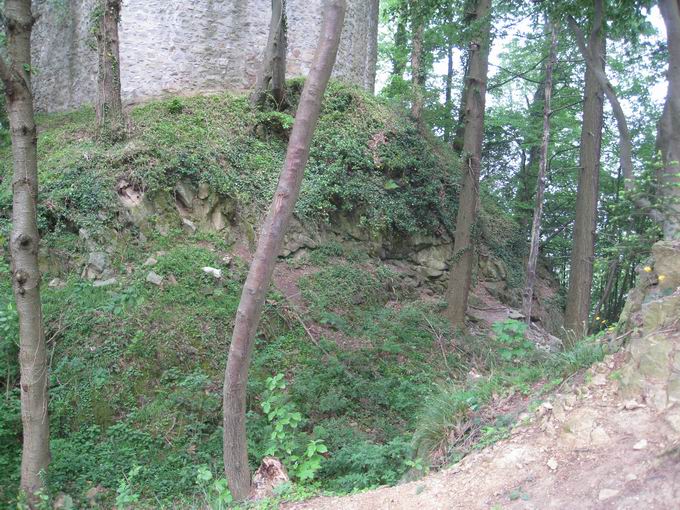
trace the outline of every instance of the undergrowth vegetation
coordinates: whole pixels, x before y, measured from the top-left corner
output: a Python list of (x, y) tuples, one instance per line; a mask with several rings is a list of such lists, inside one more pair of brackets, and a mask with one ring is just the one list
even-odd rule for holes
[[(48, 480), (51, 495), (67, 494), (77, 506), (162, 508), (223, 507), (231, 503), (221, 469), (221, 384), (230, 331), (248, 264), (234, 255), (234, 224), (221, 234), (182, 231), (178, 215), (171, 229), (141, 231), (124, 220), (115, 192), (121, 179), (150, 195), (174, 190), (180, 180), (202, 183), (238, 204), (238, 221), (252, 224), (273, 193), (294, 111), (271, 114), (254, 112), (243, 97), (219, 95), (150, 103), (131, 110), (134, 132), (127, 142), (110, 145), (95, 143), (91, 110), (42, 117), (39, 141), (41, 189), (39, 219), (43, 240), (43, 299), (50, 363), (50, 415), (52, 458)], [(294, 482), (280, 491), (280, 498), (292, 498), (318, 491), (345, 493), (397, 482), (410, 472), (426, 470), (431, 452), (440, 465), (452, 462), (475, 446), (499, 439), (512, 422), (512, 417), (492, 417), (484, 410), (494, 397), (518, 393), (529, 396), (541, 385), (553, 384), (602, 355), (596, 344), (578, 344), (573, 352), (549, 356), (526, 340), (518, 324), (504, 323), (487, 336), (463, 337), (450, 332), (441, 314), (444, 302), (422, 298), (392, 270), (353, 245), (329, 242), (293, 263), (305, 271), (298, 284), (304, 305), (296, 308), (275, 288), (269, 293), (248, 383), (248, 441), (252, 468), (270, 453), (284, 460)], [(449, 233), (456, 206), (456, 161), (446, 150), (419, 136), (416, 128), (378, 100), (345, 85), (333, 84), (327, 95), (297, 211), (302, 222), (323, 224), (344, 217), (378, 237)], [(3, 145), (0, 172), (0, 370), (0, 505), (8, 505), (16, 498), (21, 444), (16, 329), (6, 252), (11, 200), (8, 146)], [(480, 235), (496, 239), (489, 246), (514, 275), (525, 247), (513, 233), (513, 224), (487, 202)], [(107, 255), (116, 281), (96, 288), (81, 271), (93, 250)], [(161, 287), (146, 281), (150, 269), (165, 279)], [(294, 80), (290, 86), (293, 109), (301, 83)], [(222, 279), (201, 271), (205, 266), (222, 270)]]

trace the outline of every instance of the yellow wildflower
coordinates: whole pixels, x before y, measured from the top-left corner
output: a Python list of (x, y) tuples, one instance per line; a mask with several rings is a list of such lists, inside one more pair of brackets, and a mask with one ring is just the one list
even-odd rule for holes
[(595, 319), (596, 320), (600, 320), (600, 316), (596, 316)]
[(666, 278), (666, 276), (664, 275), (659, 275), (658, 277), (658, 281), (661, 282), (663, 282)]
[(644, 272), (648, 273), (652, 272), (652, 268), (650, 266), (646, 266), (643, 268)]

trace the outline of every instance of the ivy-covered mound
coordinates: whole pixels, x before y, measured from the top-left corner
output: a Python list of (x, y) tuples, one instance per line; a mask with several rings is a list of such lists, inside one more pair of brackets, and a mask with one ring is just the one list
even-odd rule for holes
[[(150, 507), (219, 496), (222, 485), (208, 483), (221, 472), (221, 383), (231, 327), (248, 264), (233, 252), (244, 224), (255, 225), (273, 193), (293, 119), (290, 113), (252, 111), (245, 97), (217, 95), (153, 102), (130, 111), (131, 134), (126, 141), (110, 145), (94, 139), (94, 113), (89, 109), (39, 118), (40, 226), (43, 237), (43, 299), (50, 360), (50, 412), (52, 449), (49, 483), (51, 494), (66, 493), (80, 505), (99, 499), (104, 507), (146, 501)], [(360, 249), (330, 242), (283, 265), (299, 277), (300, 303), (294, 305), (276, 290), (269, 297), (255, 351), (248, 394), (249, 451), (254, 468), (267, 452), (283, 458), (299, 487), (344, 492), (397, 481), (412, 467), (411, 439), (422, 403), (440, 381), (464, 381), (471, 358), (481, 358), (441, 344), (447, 328), (439, 314), (442, 303), (433, 298), (424, 302), (389, 269)], [(344, 85), (332, 84), (326, 98), (296, 215), (307, 227), (346, 213), (376, 234), (396, 238), (450, 231), (456, 205), (455, 159), (436, 143), (423, 139), (406, 117), (379, 100)], [(4, 142), (0, 178), (0, 232), (3, 254), (0, 260), (0, 473), (0, 502), (5, 505), (16, 496), (21, 445), (15, 312), (12, 303), (7, 252), (11, 204), (11, 148)], [(236, 221), (217, 233), (186, 227), (178, 214), (170, 227), (141, 229), (129, 223), (118, 194), (121, 181), (148, 195), (172, 191), (184, 181), (205, 186), (236, 204)], [(302, 84), (291, 82), (289, 98), (293, 109)], [(93, 283), (88, 277), (92, 268), (107, 276)], [(221, 278), (203, 270), (204, 266), (222, 270)], [(501, 250), (516, 244), (496, 239)]]

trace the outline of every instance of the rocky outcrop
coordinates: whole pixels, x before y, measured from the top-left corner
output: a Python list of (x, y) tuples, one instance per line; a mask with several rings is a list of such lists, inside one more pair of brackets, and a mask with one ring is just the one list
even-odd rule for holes
[(622, 372), (622, 392), (629, 397), (642, 397), (646, 404), (662, 414), (675, 431), (680, 434), (680, 241), (663, 241), (655, 244), (652, 250), (652, 259), (640, 269), (639, 285), (630, 292), (619, 326), (630, 338), (626, 349), (628, 361)]
[[(352, 213), (336, 214), (326, 224), (306, 223), (294, 217), (284, 241), (281, 254), (282, 258), (304, 258), (314, 250), (329, 244), (341, 245), (345, 253), (364, 252), (390, 266), (401, 279), (401, 285), (412, 288), (423, 287), (442, 293), (446, 290), (453, 245), (451, 237), (445, 233), (438, 235), (388, 235), (377, 233), (362, 223), (360, 211)], [(118, 181), (117, 188), (123, 221), (136, 226), (142, 233), (154, 230), (166, 235), (171, 229), (182, 229), (190, 234), (196, 231), (218, 233), (229, 241), (239, 241), (253, 250), (260, 214), (253, 206), (216, 193), (205, 183), (197, 184), (188, 180), (180, 181), (171, 192), (146, 193), (124, 177)], [(483, 292), (512, 307), (518, 307), (521, 300), (521, 290), (510, 285), (509, 269), (505, 261), (496, 255), (482, 243), (478, 251), (478, 265), (474, 280), (484, 287), (477, 292)], [(553, 299), (559, 290), (546, 268), (540, 268), (536, 290), (537, 298), (532, 319), (553, 334), (560, 334), (562, 311)]]

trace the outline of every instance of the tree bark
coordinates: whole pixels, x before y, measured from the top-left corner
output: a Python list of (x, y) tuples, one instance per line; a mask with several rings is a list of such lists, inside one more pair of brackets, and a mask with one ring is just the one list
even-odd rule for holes
[(528, 325), (531, 324), (531, 315), (533, 299), (533, 293), (536, 277), (536, 270), (540, 245), (540, 238), (544, 193), (548, 162), (548, 150), (550, 134), (550, 125), (553, 73), (556, 57), (557, 35), (556, 26), (548, 21), (548, 29), (550, 33), (550, 44), (549, 57), (545, 69), (545, 80), (542, 137), (539, 168), (536, 191), (536, 205), (534, 211), (531, 233), (530, 249), (527, 267), (526, 283), (523, 295), (523, 301), (522, 312)]
[[(569, 333), (564, 337), (567, 345), (587, 334), (589, 313), (590, 313), (599, 190), (599, 184), (604, 102), (603, 89), (590, 66), (586, 66), (583, 117), (580, 151), (580, 168), (576, 201), (576, 206), (568, 294), (565, 316), (565, 330)], [(594, 59), (593, 67), (604, 73), (606, 38), (603, 33), (604, 13), (603, 0), (594, 0), (595, 11), (587, 51)]]
[(668, 83), (668, 89), (663, 114), (658, 126), (657, 146), (661, 154), (663, 166), (659, 173), (659, 195), (667, 203), (662, 219), (664, 238), (669, 240), (676, 239), (680, 233), (680, 178), (678, 174), (680, 170), (680, 107), (680, 7), (677, 0), (659, 0), (659, 7), (666, 27), (669, 64), (667, 75)]
[(597, 325), (597, 317), (599, 317), (601, 313), (603, 305), (608, 302), (610, 295), (611, 295), (615, 280), (617, 276), (619, 267), (619, 257), (617, 253), (615, 258), (610, 261), (608, 266), (607, 277), (602, 293), (594, 310), (593, 319), (591, 322), (590, 329), (594, 332)]
[[(522, 232), (526, 235), (529, 231), (533, 215), (533, 207), (530, 205), (534, 198), (538, 168), (540, 164), (541, 150), (541, 146), (537, 139), (531, 132), (523, 141), (529, 145), (528, 159), (525, 155), (526, 164), (521, 167), (522, 171), (520, 173), (518, 191), (516, 199), (516, 216)], [(543, 78), (538, 86), (533, 98), (529, 106), (529, 114), (530, 126), (539, 124), (543, 118), (542, 107), (545, 101), (545, 80)]]
[[(412, 73), (412, 100), (411, 115), (419, 125), (422, 121), (422, 115), (424, 104), (424, 89), (425, 79), (423, 61), (423, 52), (424, 20), (419, 16), (414, 16), (413, 21), (415, 25), (412, 36), (411, 75)], [(411, 9), (411, 13), (415, 12), (415, 9)]]
[(246, 405), (246, 386), (253, 345), (263, 306), (275, 264), (299, 194), (305, 166), (308, 160), (312, 138), (318, 121), (323, 96), (331, 75), (336, 58), (346, 10), (346, 0), (330, 0), (327, 5), (319, 42), (314, 61), (302, 93), (284, 164), (276, 192), (261, 231), (256, 250), (243, 290), (235, 321), (225, 374), (223, 407), (224, 445), (224, 462), (226, 475), (232, 494), (237, 501), (243, 500), (249, 492), (250, 484), (245, 425)]
[(254, 107), (261, 106), (265, 101), (270, 85), (272, 97), (280, 110), (285, 106), (285, 87), (287, 44), (287, 27), (286, 0), (272, 0), (272, 13), (269, 30), (269, 35), (262, 65), (258, 74), (255, 89), (251, 97), (251, 103)]
[[(592, 72), (593, 76), (603, 90), (612, 108), (619, 133), (619, 158), (624, 180), (624, 190), (628, 192), (634, 191), (634, 178), (632, 154), (632, 140), (624, 112), (613, 88), (606, 75), (605, 69), (587, 47), (584, 35), (572, 16), (567, 16), (568, 23), (587, 66)], [(662, 223), (664, 219), (660, 212), (653, 208), (651, 203), (646, 199), (639, 197), (633, 197), (634, 204), (641, 210), (643, 210), (655, 221)]]
[[(452, 93), (454, 69), (453, 54), (453, 43), (448, 40), (447, 47), (447, 73), (445, 83), (445, 107), (448, 120), (452, 115)], [(452, 124), (450, 120), (445, 126), (444, 139), (447, 142), (451, 142)]]
[(478, 208), (482, 145), (484, 132), (485, 98), (486, 92), (490, 43), (490, 24), (491, 0), (477, 0), (474, 15), (476, 21), (480, 23), (479, 31), (470, 43), (469, 50), (469, 69), (465, 86), (465, 130), (463, 138), (462, 170), (463, 181), (459, 199), (453, 256), (449, 281), (447, 315), (453, 327), (464, 327), (465, 316), (471, 284), (474, 259), (474, 230)]
[(468, 94), (468, 89), (470, 66), (470, 55), (466, 55), (463, 67), (463, 84), (460, 103), (458, 111), (458, 117), (456, 121), (452, 144), (452, 148), (460, 157), (464, 150), (464, 139), (466, 127), (465, 119), (466, 113), (466, 102)]
[(38, 265), (38, 253), (40, 240), (37, 222), (38, 178), (37, 165), (37, 132), (34, 119), (31, 80), (31, 34), (34, 21), (30, 0), (5, 0), (4, 16), (8, 62), (0, 57), (0, 75), (4, 83), (12, 144), (13, 168), (13, 195), (12, 228), (10, 243), (13, 288), (19, 321), (21, 403), (23, 431), (23, 443), (21, 469), (21, 490), (27, 495), (30, 507), (35, 508), (38, 493), (44, 486), (43, 477), (50, 461), (49, 442), (48, 399), (47, 395), (48, 371), (40, 296), (40, 273)]
[(406, 49), (408, 41), (407, 23), (408, 21), (408, 13), (406, 8), (401, 8), (397, 15), (397, 24), (394, 37), (394, 45), (395, 47), (392, 58), (392, 76), (395, 77), (403, 78), (406, 68), (407, 60), (405, 57), (407, 56)]
[(118, 27), (120, 19), (121, 0), (99, 0), (96, 14), (97, 24), (95, 31), (98, 55), (98, 72), (96, 110), (97, 131), (100, 137), (108, 138), (115, 142), (125, 137), (125, 123), (121, 95), (121, 86)]
[(568, 21), (570, 27), (574, 35), (581, 54), (585, 61), (587, 67), (591, 72), (593, 77), (598, 83), (603, 90), (611, 106), (616, 121), (619, 134), (619, 158), (624, 178), (624, 188), (627, 192), (633, 187), (634, 179), (632, 157), (632, 141), (625, 115), (611, 83), (607, 78), (605, 69), (603, 63), (599, 59), (586, 45), (585, 37), (583, 33), (576, 22), (573, 17), (569, 16)]

